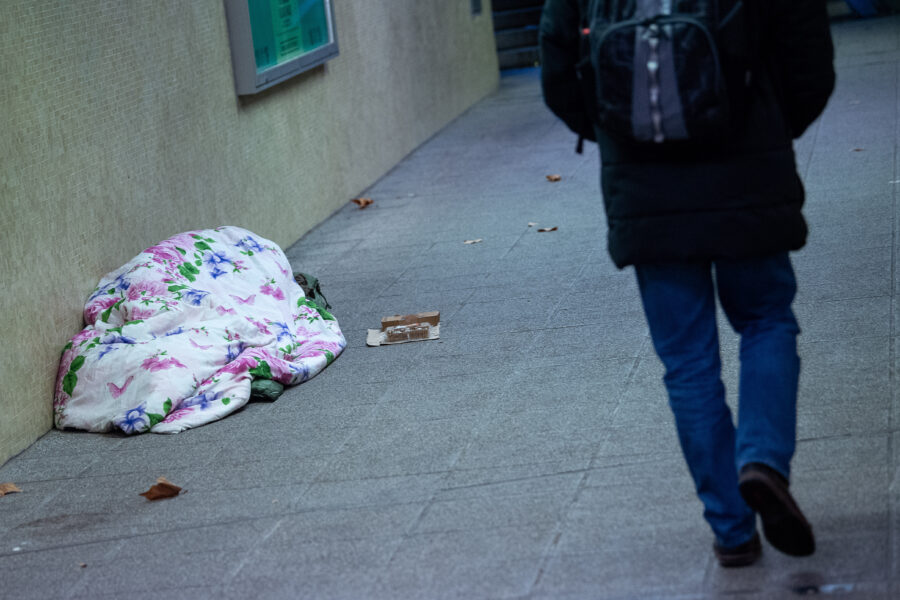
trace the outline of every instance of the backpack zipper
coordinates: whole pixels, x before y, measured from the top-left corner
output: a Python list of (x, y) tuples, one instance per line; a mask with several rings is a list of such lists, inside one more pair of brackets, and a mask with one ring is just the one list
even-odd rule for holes
[[(660, 99), (659, 64), (658, 48), (663, 29), (666, 25), (687, 24), (699, 29), (705, 37), (711, 52), (714, 63), (714, 70), (716, 78), (716, 87), (720, 87), (721, 83), (720, 76), (721, 71), (719, 55), (712, 35), (706, 25), (696, 18), (682, 15), (674, 16), (667, 14), (658, 14), (652, 17), (641, 19), (631, 19), (620, 22), (607, 28), (599, 37), (596, 46), (601, 47), (608, 37), (620, 30), (628, 28), (644, 28), (651, 34), (646, 37), (650, 50), (647, 65), (648, 75), (650, 79), (649, 92), (649, 101), (651, 112), (651, 121), (654, 132), (653, 142), (662, 144), (666, 139), (662, 127), (663, 116), (659, 104)], [(591, 28), (584, 32), (587, 36), (595, 29), (592, 22)]]

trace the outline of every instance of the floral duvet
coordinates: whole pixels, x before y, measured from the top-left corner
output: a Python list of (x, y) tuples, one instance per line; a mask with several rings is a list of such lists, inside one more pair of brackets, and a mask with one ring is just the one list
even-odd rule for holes
[(235, 226), (179, 234), (150, 248), (102, 279), (83, 308), (86, 327), (65, 346), (59, 367), (54, 402), (55, 425), (59, 428), (75, 428), (98, 432), (117, 429), (125, 433), (174, 433), (222, 418), (248, 403), (252, 378), (272, 379), (286, 385), (304, 382), (332, 362), (347, 344), (335, 318), (306, 299), (284, 254), (276, 244)]

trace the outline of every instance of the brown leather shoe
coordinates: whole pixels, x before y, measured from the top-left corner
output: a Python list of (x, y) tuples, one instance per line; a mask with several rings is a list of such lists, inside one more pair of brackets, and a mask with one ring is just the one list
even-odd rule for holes
[(734, 547), (722, 547), (715, 543), (713, 547), (715, 555), (718, 560), (720, 565), (727, 568), (748, 566), (754, 563), (761, 557), (762, 549), (759, 534), (755, 534), (748, 542)]
[(794, 556), (808, 556), (815, 552), (815, 542), (812, 528), (789, 492), (787, 480), (779, 473), (766, 465), (759, 463), (750, 463), (741, 469), (739, 480), (739, 490), (746, 503), (761, 516), (765, 537), (773, 547), (786, 554)]

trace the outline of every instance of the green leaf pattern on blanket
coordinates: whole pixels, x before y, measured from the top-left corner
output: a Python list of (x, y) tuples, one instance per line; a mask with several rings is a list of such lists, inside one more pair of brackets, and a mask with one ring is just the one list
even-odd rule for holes
[(297, 318), (306, 318), (311, 323), (317, 320), (321, 315), (321, 318), (327, 321), (336, 321), (335, 317), (329, 312), (309, 300), (305, 298), (300, 298), (297, 303), (298, 307), (306, 309), (306, 314)]
[(258, 363), (256, 367), (249, 369), (249, 373), (255, 377), (265, 379), (272, 379), (272, 373), (269, 364), (265, 360), (257, 359)]
[(117, 310), (121, 306), (125, 299), (122, 299), (117, 302), (106, 310), (101, 314), (101, 319), (104, 323), (108, 323), (110, 317), (113, 310)]
[(151, 428), (164, 420), (166, 415), (153, 413), (147, 413), (147, 417), (149, 418), (149, 424), (147, 430)]
[[(96, 337), (91, 340), (90, 341), (84, 349), (85, 352), (90, 350), (96, 347), (100, 344), (100, 337)], [(82, 342), (83, 345), (86, 342)]]
[(192, 282), (196, 282), (196, 277), (200, 272), (198, 268), (193, 264), (186, 262), (179, 265), (178, 270), (181, 275), (189, 281)]
[(159, 423), (164, 421), (172, 410), (172, 400), (168, 397), (166, 401), (163, 405), (163, 414), (151, 413), (147, 413), (149, 423), (145, 430), (145, 431), (150, 429)]
[(84, 356), (78, 355), (72, 362), (67, 373), (66, 374), (63, 379), (63, 388), (65, 392), (71, 396), (77, 384), (78, 380), (76, 373), (84, 364), (86, 360)]

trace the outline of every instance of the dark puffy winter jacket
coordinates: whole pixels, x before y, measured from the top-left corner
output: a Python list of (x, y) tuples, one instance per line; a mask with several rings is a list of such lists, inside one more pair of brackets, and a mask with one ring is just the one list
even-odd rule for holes
[(620, 268), (631, 264), (745, 258), (798, 249), (805, 244), (807, 229), (801, 211), (805, 194), (796, 169), (792, 144), (821, 113), (834, 87), (833, 50), (824, 0), (750, 0), (758, 4), (763, 22), (759, 25), (760, 68), (750, 92), (745, 118), (728, 144), (711, 149), (629, 144), (596, 131), (586, 111), (575, 68), (579, 58), (579, 35), (583, 0), (546, 0), (540, 30), (543, 93), (548, 107), (575, 132), (599, 144), (602, 164), (601, 181), (609, 228), (608, 247), (614, 263)]

